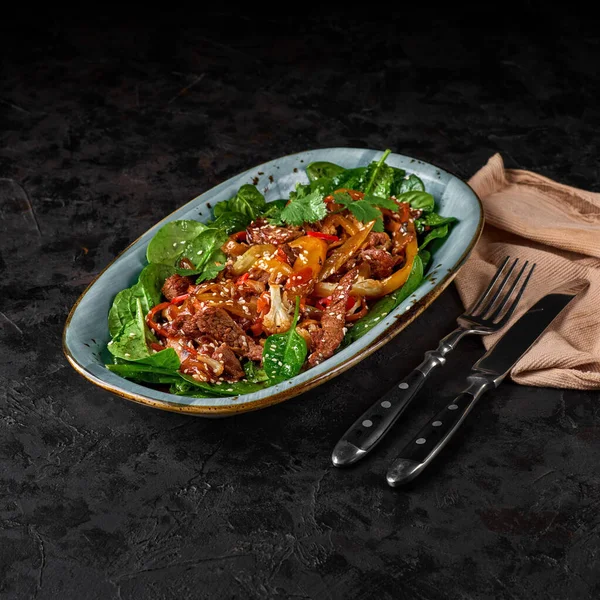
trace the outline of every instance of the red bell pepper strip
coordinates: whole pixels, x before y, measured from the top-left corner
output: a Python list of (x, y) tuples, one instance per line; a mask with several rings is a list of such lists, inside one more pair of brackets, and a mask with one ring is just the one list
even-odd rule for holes
[(189, 292), (188, 294), (184, 294), (176, 297), (172, 299), (170, 303), (173, 304), (180, 304), (184, 301), (189, 297)]
[(307, 234), (308, 236), (313, 237), (327, 241), (336, 242), (334, 241), (339, 241), (339, 237), (335, 235), (326, 234), (321, 232), (313, 231), (308, 231)]
[(159, 312), (170, 306), (172, 302), (163, 302), (153, 307), (148, 313), (146, 317), (146, 321), (149, 327), (155, 331), (158, 334), (164, 337), (168, 337), (167, 333), (164, 332), (162, 326), (154, 321), (154, 315)]

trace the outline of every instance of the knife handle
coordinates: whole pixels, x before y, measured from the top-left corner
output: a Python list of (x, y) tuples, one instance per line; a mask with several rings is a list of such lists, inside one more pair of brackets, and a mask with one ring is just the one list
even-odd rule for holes
[(425, 360), (360, 416), (336, 444), (332, 454), (332, 462), (335, 467), (348, 466), (358, 461), (373, 449), (391, 428), (415, 397), (433, 370), (437, 367), (445, 364), (447, 355), (470, 330), (459, 328), (442, 339), (436, 351), (427, 351)]
[(458, 429), (484, 392), (494, 386), (491, 382), (477, 378), (477, 380), (473, 380), (470, 386), (442, 409), (405, 447), (389, 468), (386, 476), (388, 484), (392, 487), (400, 486), (412, 480), (421, 473), (444, 447)]

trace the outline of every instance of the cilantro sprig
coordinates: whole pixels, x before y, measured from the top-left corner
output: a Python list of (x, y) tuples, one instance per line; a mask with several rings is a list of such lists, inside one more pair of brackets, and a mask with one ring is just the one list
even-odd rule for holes
[(323, 219), (327, 214), (327, 208), (324, 202), (324, 194), (319, 191), (314, 191), (301, 197), (297, 197), (288, 204), (281, 212), (280, 219), (290, 225), (294, 225), (299, 226), (306, 222), (312, 223)]
[(379, 208), (385, 208), (396, 211), (400, 208), (394, 201), (388, 198), (384, 198), (370, 194), (366, 195), (360, 200), (353, 200), (349, 194), (345, 192), (339, 192), (334, 194), (334, 202), (342, 205), (350, 211), (359, 221), (364, 222), (376, 221), (372, 231), (379, 232), (383, 232), (383, 221), (382, 214)]

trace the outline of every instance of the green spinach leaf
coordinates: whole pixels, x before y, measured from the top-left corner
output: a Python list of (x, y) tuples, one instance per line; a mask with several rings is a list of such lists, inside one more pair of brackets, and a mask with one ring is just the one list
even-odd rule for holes
[(433, 211), (435, 206), (435, 201), (433, 196), (427, 192), (415, 191), (409, 191), (396, 196), (398, 201), (408, 203), (413, 209), (420, 209), (426, 212)]
[[(181, 275), (203, 274), (205, 266), (210, 264), (212, 272), (215, 268), (215, 259), (218, 262), (219, 256), (214, 255), (228, 239), (227, 233), (221, 230), (213, 228), (208, 228), (188, 243), (182, 253), (180, 258), (186, 257), (195, 267), (194, 269), (188, 269), (177, 267), (176, 272)], [(220, 271), (225, 266), (225, 262), (223, 261), (220, 268), (216, 272)]]
[(150, 356), (146, 340), (146, 328), (143, 311), (140, 299), (136, 298), (135, 302), (136, 308), (133, 320), (127, 322), (108, 344), (108, 350), (114, 356), (127, 360), (132, 361)]
[(248, 360), (242, 365), (245, 373), (245, 377), (249, 382), (254, 383), (258, 383), (263, 382), (268, 380), (268, 376), (264, 369), (258, 367), (256, 363), (252, 361)]
[(218, 248), (213, 253), (204, 266), (202, 271), (196, 280), (197, 285), (202, 282), (213, 279), (226, 267), (227, 256)]
[(126, 363), (128, 364), (107, 364), (106, 368), (111, 371), (124, 378), (141, 383), (164, 384), (172, 384), (176, 382), (180, 379), (179, 375), (166, 370), (156, 369), (149, 369), (144, 365)]
[[(391, 152), (391, 149), (386, 149), (379, 161), (371, 163), (367, 168), (367, 172), (365, 178), (365, 186), (363, 190), (365, 194), (376, 193), (377, 195), (388, 198), (389, 192), (393, 178), (393, 169), (384, 164), (387, 157)], [(384, 192), (387, 188), (387, 193)]]
[(367, 167), (359, 167), (352, 169), (348, 169), (342, 172), (333, 178), (332, 185), (333, 190), (344, 188), (360, 191), (363, 190)]
[(299, 316), (299, 297), (296, 297), (296, 305), (293, 319), (290, 328), (287, 332), (279, 334), (275, 334), (268, 337), (265, 343), (263, 353), (263, 361), (264, 369), (271, 382), (274, 383), (292, 378), (300, 372), (306, 358), (307, 352), (307, 346), (305, 340), (296, 332), (296, 326)]
[(233, 212), (229, 207), (229, 201), (225, 200), (220, 202), (214, 206), (213, 211), (214, 218), (217, 219), (224, 214), (229, 212)]
[(425, 249), (421, 249), (420, 251), (419, 249), (419, 257), (420, 257), (423, 264), (423, 269), (425, 273), (426, 271), (431, 258), (431, 254), (429, 250)]
[(139, 298), (144, 315), (161, 300), (161, 289), (165, 279), (174, 273), (174, 269), (167, 265), (153, 263), (146, 266), (141, 272), (137, 283), (117, 294), (110, 309), (108, 319), (109, 330), (111, 337), (115, 337), (124, 326), (135, 319), (136, 302)]
[(183, 250), (188, 242), (196, 237), (208, 227), (202, 223), (191, 220), (180, 220), (167, 223), (157, 232), (150, 242), (147, 249), (147, 259), (149, 263), (160, 263), (173, 265), (178, 257), (182, 254)]
[(237, 212), (242, 214), (253, 220), (260, 216), (266, 205), (265, 199), (263, 195), (254, 185), (248, 184), (244, 184), (240, 188), (235, 196), (228, 201), (228, 211)]
[(309, 179), (312, 181), (325, 177), (332, 178), (338, 176), (346, 171), (346, 169), (331, 162), (320, 161), (311, 163), (306, 168), (306, 173)]
[(154, 368), (167, 370), (173, 372), (177, 372), (180, 367), (180, 361), (177, 354), (173, 348), (166, 348), (166, 349), (153, 353), (146, 357), (136, 360), (135, 364), (143, 365), (147, 368)]
[(135, 305), (132, 300), (132, 290), (135, 285), (130, 288), (127, 288), (118, 292), (114, 299), (108, 315), (108, 325), (111, 338), (116, 336), (123, 328), (127, 324), (135, 320), (135, 309), (132, 310), (132, 303), (134, 307)]
[(374, 327), (411, 294), (415, 291), (422, 281), (424, 272), (422, 260), (418, 255), (415, 259), (411, 272), (406, 282), (401, 288), (377, 301), (366, 315), (357, 321), (353, 327), (349, 329), (343, 340), (343, 348), (362, 337), (367, 332)]
[(411, 191), (425, 191), (425, 186), (423, 182), (420, 178), (413, 174), (408, 175), (408, 176), (396, 174), (392, 188), (392, 195), (397, 197), (401, 194)]
[(420, 250), (424, 248), (431, 242), (436, 239), (442, 239), (447, 237), (449, 233), (449, 225), (447, 224), (440, 227), (435, 228), (428, 232), (424, 239), (419, 245)]
[(240, 381), (236, 382), (224, 382), (220, 385), (201, 382), (197, 381), (190, 376), (180, 373), (181, 381), (173, 383), (170, 389), (170, 393), (191, 397), (229, 397), (251, 393), (262, 389), (267, 386), (264, 382), (260, 383), (256, 383)]
[(251, 221), (251, 219), (242, 213), (236, 212), (226, 211), (221, 213), (219, 217), (211, 224), (212, 228), (223, 230), (228, 235), (245, 229)]
[(422, 217), (417, 220), (421, 221), (424, 226), (435, 227), (456, 222), (458, 220), (454, 217), (444, 217), (434, 212), (432, 212), (422, 216)]

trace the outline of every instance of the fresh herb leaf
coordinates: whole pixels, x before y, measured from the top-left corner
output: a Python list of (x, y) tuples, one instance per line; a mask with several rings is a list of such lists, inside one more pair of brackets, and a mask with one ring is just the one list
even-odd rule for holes
[(306, 222), (315, 222), (324, 218), (327, 214), (327, 209), (323, 199), (323, 194), (318, 191), (314, 191), (305, 196), (297, 197), (286, 206), (281, 212), (280, 216), (283, 221), (290, 225), (295, 225), (299, 226)]
[(420, 209), (426, 212), (433, 211), (435, 206), (435, 201), (433, 196), (427, 192), (417, 191), (409, 191), (396, 196), (398, 201), (408, 203), (413, 209)]
[(340, 166), (330, 162), (318, 161), (309, 164), (306, 168), (306, 173), (309, 179), (312, 181), (325, 177), (332, 178), (338, 176), (346, 171), (346, 169)]
[(228, 201), (228, 210), (232, 212), (237, 212), (242, 214), (253, 220), (260, 216), (266, 205), (265, 199), (263, 195), (254, 185), (248, 184), (244, 184), (240, 188), (235, 196)]
[(256, 363), (252, 361), (248, 360), (242, 365), (245, 373), (245, 377), (249, 382), (254, 383), (258, 383), (263, 382), (268, 380), (268, 376), (264, 369), (258, 367)]
[(383, 225), (382, 212), (375, 207), (388, 208), (392, 210), (399, 210), (398, 205), (392, 200), (372, 195), (367, 195), (361, 200), (354, 200), (345, 192), (334, 194), (334, 201), (348, 208), (353, 215), (360, 221), (366, 223), (375, 220), (376, 222), (373, 228), (375, 232), (383, 232)]
[(385, 208), (394, 211), (399, 211), (399, 206), (391, 198), (387, 197), (382, 197), (375, 195), (365, 195), (363, 199), (364, 201), (368, 202), (374, 206)]
[(442, 239), (447, 237), (449, 232), (449, 225), (447, 224), (440, 227), (430, 230), (424, 239), (420, 244), (419, 247), (420, 250), (424, 248), (431, 242), (436, 239)]
[(379, 161), (371, 163), (367, 168), (366, 181), (364, 192), (365, 194), (374, 193), (376, 188), (380, 186), (387, 186), (387, 179), (390, 178), (388, 189), (388, 193), (379, 193), (379, 195), (387, 197), (389, 194), (389, 189), (393, 176), (393, 171), (388, 172), (388, 168), (385, 162), (387, 156), (391, 153), (391, 149), (386, 149), (380, 158)]
[(263, 361), (264, 369), (271, 382), (274, 383), (292, 378), (300, 372), (306, 358), (307, 352), (307, 346), (305, 341), (296, 330), (296, 326), (299, 316), (299, 297), (296, 297), (296, 303), (294, 315), (291, 326), (287, 332), (279, 334), (275, 334), (268, 337), (265, 343), (263, 353)]
[(382, 222), (382, 213), (366, 199), (358, 200), (353, 200), (346, 192), (334, 194), (334, 199), (335, 203), (340, 204), (349, 209), (350, 212), (360, 221), (366, 223), (374, 220)]
[(181, 255), (185, 245), (196, 237), (208, 227), (202, 223), (191, 220), (180, 220), (167, 223), (156, 233), (150, 242), (147, 249), (147, 259), (149, 263), (175, 264), (177, 258)]
[(288, 201), (284, 199), (279, 199), (268, 203), (265, 210), (262, 215), (262, 217), (267, 219), (270, 224), (277, 225), (283, 225), (283, 222), (281, 218), (281, 212), (285, 207)]
[(388, 314), (398, 306), (411, 294), (417, 289), (423, 278), (424, 269), (422, 260), (418, 254), (415, 258), (411, 272), (407, 280), (403, 286), (394, 292), (380, 299), (372, 306), (367, 314), (356, 322), (355, 324), (346, 334), (343, 341), (343, 347), (347, 346), (361, 337), (371, 329), (381, 322)]

